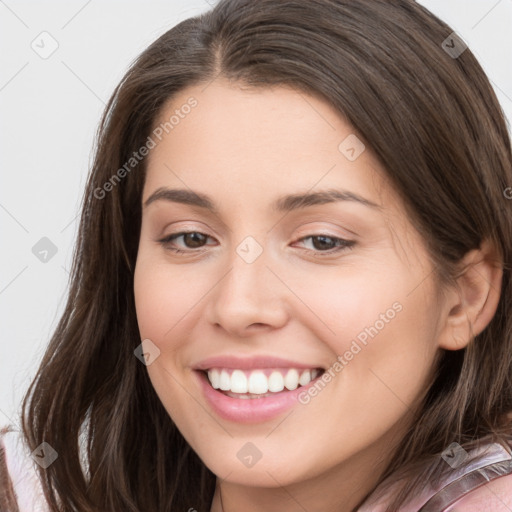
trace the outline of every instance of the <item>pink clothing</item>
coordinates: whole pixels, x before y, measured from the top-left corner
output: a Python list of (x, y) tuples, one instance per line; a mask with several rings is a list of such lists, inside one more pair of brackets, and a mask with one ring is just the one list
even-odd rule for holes
[[(507, 450), (497, 443), (488, 444), (478, 450), (474, 450), (468, 454), (484, 454), (483, 458), (463, 470), (455, 468), (440, 486), (432, 488), (427, 484), (425, 490), (410, 503), (400, 508), (399, 512), (460, 512), (464, 511), (495, 512), (506, 512), (512, 509), (512, 446)], [(36, 457), (27, 448), (19, 432), (2, 429), (0, 433), (0, 512), (48, 512), (48, 507), (45, 501), (37, 472)], [(357, 512), (383, 512), (393, 490), (391, 489), (387, 495), (375, 502), (361, 507)], [(487, 492), (486, 487), (499, 482), (500, 486)]]
[[(482, 458), (470, 464), (466, 468), (453, 470), (440, 485), (433, 487), (426, 483), (424, 491), (410, 502), (402, 506), (398, 512), (462, 512), (468, 510), (482, 512), (507, 512), (511, 510), (512, 500), (512, 445), (506, 449), (499, 443), (489, 443), (471, 451), (467, 455), (482, 455)], [(357, 512), (383, 512), (393, 493), (391, 488), (386, 495), (377, 501), (361, 507)], [(492, 491), (499, 487), (499, 493)], [(494, 489), (488, 490), (491, 484)]]

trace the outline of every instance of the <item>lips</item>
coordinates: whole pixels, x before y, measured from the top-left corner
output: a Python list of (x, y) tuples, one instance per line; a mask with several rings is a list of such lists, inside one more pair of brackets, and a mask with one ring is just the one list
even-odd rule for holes
[(268, 420), (292, 407), (297, 406), (299, 393), (311, 386), (326, 371), (323, 367), (272, 356), (256, 356), (249, 358), (243, 358), (232, 356), (218, 356), (203, 360), (194, 366), (205, 398), (215, 412), (222, 417), (231, 421), (255, 423)]
[(289, 369), (293, 368), (298, 370), (307, 369), (312, 369), (316, 368), (325, 369), (322, 365), (317, 365), (309, 363), (303, 363), (274, 356), (256, 355), (248, 358), (238, 357), (230, 355), (211, 357), (203, 360), (192, 367), (196, 370), (201, 370), (206, 371), (213, 368), (238, 369), (242, 370), (265, 369), (285, 368)]
[(240, 393), (235, 393), (214, 388), (208, 379), (207, 372), (202, 369), (194, 372), (197, 382), (210, 409), (216, 416), (234, 423), (256, 424), (274, 419), (294, 407), (305, 407), (300, 400), (300, 394), (308, 392), (308, 388), (316, 383), (320, 376), (303, 386), (299, 386), (293, 390), (284, 389), (280, 392), (270, 392), (262, 394)]

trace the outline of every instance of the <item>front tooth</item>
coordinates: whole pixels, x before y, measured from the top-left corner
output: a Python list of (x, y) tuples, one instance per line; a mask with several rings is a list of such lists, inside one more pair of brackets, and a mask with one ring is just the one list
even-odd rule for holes
[(297, 388), (299, 384), (299, 375), (297, 370), (295, 369), (289, 369), (284, 379), (284, 383), (285, 387), (289, 390), (293, 390)]
[(208, 371), (208, 377), (212, 386), (215, 390), (219, 388), (220, 376), (218, 370), (214, 369)]
[(268, 380), (268, 390), (272, 392), (278, 392), (283, 391), (284, 387), (284, 379), (282, 375), (279, 371), (273, 371), (269, 377)]
[(248, 383), (248, 392), (255, 394), (263, 394), (268, 392), (268, 382), (267, 378), (263, 372), (259, 371), (253, 371), (250, 375)]
[(302, 386), (308, 385), (307, 384), (312, 380), (311, 378), (311, 374), (310, 370), (304, 370), (300, 376), (299, 380), (299, 384)]
[(247, 393), (248, 389), (248, 385), (247, 378), (244, 372), (240, 370), (234, 370), (231, 376), (231, 391), (235, 393)]
[(222, 370), (220, 374), (219, 383), (219, 389), (223, 391), (229, 391), (231, 388), (231, 379), (229, 374), (226, 370)]

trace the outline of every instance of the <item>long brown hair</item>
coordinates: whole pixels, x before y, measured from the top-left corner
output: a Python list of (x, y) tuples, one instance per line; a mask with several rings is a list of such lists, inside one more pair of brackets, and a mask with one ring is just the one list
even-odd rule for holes
[(31, 448), (46, 440), (59, 454), (59, 458), (40, 474), (51, 511), (170, 511), (187, 510), (210, 511), (216, 478), (189, 447), (157, 397), (143, 364), (134, 356), (134, 349), (141, 343), (134, 304), (133, 279), (141, 222), (141, 199), (147, 160), (141, 159), (130, 172), (115, 174), (144, 145), (165, 102), (188, 86), (207, 83), (219, 76), (257, 88), (283, 84), (325, 99), (350, 122), (386, 168), (389, 180), (400, 194), (414, 224), (425, 240), (440, 282), (452, 283), (462, 257), (488, 238), (502, 255), (504, 270), (500, 303), (491, 323), (461, 351), (440, 351), (434, 380), (406, 437), (381, 477), (380, 482), (400, 470), (412, 478), (387, 511), (394, 510), (424, 484), (425, 473), (412, 471), (422, 463), (439, 461), (439, 454), (454, 440), (465, 447), (485, 435), (504, 443), (512, 427), (502, 419), (512, 408), (512, 292), (509, 263), (512, 256), (512, 205), (503, 192), (512, 185), (512, 161), (510, 141), (503, 112), (484, 72), (468, 48), (455, 58), (442, 45), (454, 30), (412, 0), (222, 0), (211, 11), (178, 24), (155, 41), (133, 63), (108, 102), (98, 130), (94, 161), (86, 186), (66, 308), (51, 339), (36, 376), (22, 403), (23, 432)]

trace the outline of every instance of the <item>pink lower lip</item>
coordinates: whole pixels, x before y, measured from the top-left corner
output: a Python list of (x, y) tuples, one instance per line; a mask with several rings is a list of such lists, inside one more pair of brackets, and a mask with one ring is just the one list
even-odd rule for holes
[(295, 390), (278, 393), (274, 396), (270, 396), (261, 398), (245, 399), (232, 398), (217, 390), (211, 386), (207, 377), (202, 371), (196, 371), (203, 392), (209, 404), (216, 413), (223, 418), (234, 422), (243, 423), (255, 423), (267, 421), (277, 416), (295, 405), (301, 405), (298, 401), (298, 395), (310, 386), (315, 383), (318, 378), (310, 382), (308, 385), (299, 387)]

